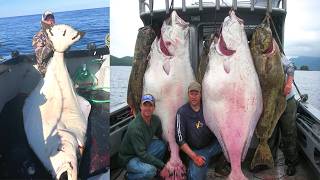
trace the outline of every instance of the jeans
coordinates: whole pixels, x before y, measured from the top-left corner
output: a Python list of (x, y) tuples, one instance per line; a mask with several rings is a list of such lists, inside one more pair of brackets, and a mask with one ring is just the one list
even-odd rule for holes
[(193, 150), (195, 153), (204, 157), (205, 157), (206, 161), (204, 165), (205, 166), (199, 167), (195, 164), (194, 164), (193, 160), (190, 159), (189, 161), (188, 174), (188, 180), (205, 180), (210, 162), (211, 157), (218, 154), (222, 151), (221, 147), (218, 141), (216, 140), (215, 142), (206, 147), (202, 149), (197, 150)]
[[(156, 177), (157, 168), (153, 165), (142, 162), (138, 157), (134, 157), (136, 158), (131, 158), (126, 167), (127, 167), (128, 176), (128, 180), (147, 180), (152, 179), (155, 175)], [(159, 159), (163, 159), (164, 156), (166, 151), (166, 144), (162, 141), (158, 139), (153, 139), (147, 149), (147, 153), (152, 155)]]

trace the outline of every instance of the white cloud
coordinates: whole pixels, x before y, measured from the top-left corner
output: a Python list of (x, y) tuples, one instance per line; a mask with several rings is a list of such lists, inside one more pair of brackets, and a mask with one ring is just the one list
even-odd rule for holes
[(294, 56), (320, 56), (320, 22), (318, 18), (320, 18), (320, 13), (318, 7), (320, 6), (320, 2), (316, 0), (309, 0), (307, 4), (305, 1), (294, 0), (290, 0), (288, 3), (288, 9), (285, 26), (285, 51), (287, 55)]
[(139, 16), (139, 6), (137, 0), (127, 0), (123, 1), (117, 0), (111, 0), (110, 3), (110, 50), (111, 54), (116, 56), (121, 57), (129, 55), (129, 56), (133, 56), (135, 41), (137, 34), (139, 28), (143, 26), (143, 24)]

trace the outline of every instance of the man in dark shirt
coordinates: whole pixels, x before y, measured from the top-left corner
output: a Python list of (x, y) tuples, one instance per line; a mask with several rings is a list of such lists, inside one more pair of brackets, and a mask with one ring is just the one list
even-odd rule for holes
[(120, 165), (125, 166), (127, 170), (128, 174), (128, 180), (152, 179), (157, 174), (157, 170), (161, 170), (165, 171), (165, 165), (162, 160), (164, 156), (166, 149), (166, 145), (163, 141), (159, 139), (155, 139), (154, 136), (161, 138), (162, 131), (160, 119), (156, 116), (152, 114), (155, 108), (155, 101), (152, 95), (147, 94), (142, 97), (140, 106), (141, 112), (137, 114), (137, 115), (133, 121), (129, 123), (127, 131), (121, 143), (119, 154), (119, 161)]
[(278, 122), (281, 132), (282, 149), (285, 159), (285, 164), (288, 166), (286, 172), (287, 176), (292, 176), (297, 172), (295, 167), (299, 161), (299, 157), (297, 147), (297, 134), (296, 119), (297, 103), (294, 97), (294, 91), (292, 90), (292, 86), (294, 79), (294, 70), (295, 72), (293, 61), (286, 58), (286, 56), (282, 54), (281, 63), (282, 61), (283, 68), (286, 75), (286, 83), (284, 89), (284, 95), (286, 95), (287, 105), (285, 110), (281, 116)]
[(205, 123), (202, 106), (201, 99), (201, 85), (197, 82), (191, 82), (188, 88), (188, 96), (189, 102), (179, 108), (176, 118), (176, 140), (183, 152), (187, 154), (190, 160), (188, 167), (188, 180), (202, 180), (206, 179), (206, 175), (208, 170), (208, 167), (211, 157), (221, 152), (221, 148), (214, 134), (213, 134)]

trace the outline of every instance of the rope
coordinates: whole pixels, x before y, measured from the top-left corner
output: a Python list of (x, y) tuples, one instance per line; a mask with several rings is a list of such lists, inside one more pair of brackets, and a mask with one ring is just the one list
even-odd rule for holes
[(269, 13), (266, 14), (269, 16), (269, 18), (271, 21), (272, 28), (273, 28), (276, 35), (277, 40), (279, 44), (279, 46), (281, 50), (281, 51), (285, 56), (285, 54), (282, 43), (280, 40), (279, 36), (277, 32), (277, 30), (274, 24), (272, 17), (269, 15), (268, 15)]
[(225, 0), (222, 0), (222, 3), (226, 5), (227, 7), (231, 7), (225, 2), (223, 1)]
[(169, 5), (169, 10), (168, 14), (165, 15), (164, 19), (168, 19), (171, 15), (172, 11), (173, 13), (174, 4), (174, 0), (172, 0), (170, 6)]
[(269, 18), (270, 20), (270, 16), (269, 12), (267, 12), (265, 17), (262, 22), (262, 24), (266, 23), (264, 22), (267, 21), (267, 24), (270, 28), (270, 23)]
[(169, 8), (169, 13), (170, 15), (173, 10), (174, 6), (174, 0), (172, 0)]

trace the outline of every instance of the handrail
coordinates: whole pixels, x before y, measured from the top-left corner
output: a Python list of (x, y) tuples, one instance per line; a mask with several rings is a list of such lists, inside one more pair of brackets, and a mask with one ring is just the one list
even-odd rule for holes
[[(146, 9), (145, 6), (147, 6), (151, 14), (153, 13), (153, 9), (154, 1), (156, 0), (148, 0), (149, 1), (147, 4), (146, 0), (139, 0), (139, 5), (140, 15), (146, 13)], [(243, 4), (246, 5), (250, 4), (249, 8), (250, 6), (251, 11), (254, 11), (256, 6), (257, 0), (250, 0), (250, 3), (243, 2), (238, 5), (238, 2), (242, 2), (237, 0), (232, 0), (232, 8), (236, 10), (239, 7), (246, 7), (248, 6), (243, 6)], [(280, 8), (278, 7), (273, 7), (273, 3), (271, 3), (275, 0), (261, 0), (258, 2), (265, 2), (266, 4), (266, 8), (268, 12), (273, 12), (271, 11), (275, 8)], [(215, 7), (218, 11), (223, 3), (220, 2), (224, 0), (215, 0), (215, 3), (213, 2), (214, 0), (211, 2)], [(285, 9), (283, 10), (287, 11), (287, 0), (279, 0), (279, 4), (277, 6), (281, 5), (280, 4), (280, 1), (282, 2), (282, 6), (281, 9)], [(207, 2), (203, 2), (203, 0), (200, 0), (196, 3), (199, 7), (199, 11), (202, 11), (203, 9), (204, 3), (209, 3)], [(183, 12), (185, 12), (186, 11), (188, 7), (186, 5), (186, 0), (181, 0), (182, 2), (181, 7)], [(165, 0), (165, 10), (168, 15), (169, 12), (169, 0)], [(160, 1), (164, 1), (162, 0), (157, 0)]]
[(216, 0), (216, 10), (219, 10), (220, 8), (220, 0)]
[(232, 5), (233, 9), (236, 10), (237, 8), (237, 0), (233, 0)]
[(251, 11), (254, 11), (254, 0), (250, 0), (250, 5)]
[[(165, 0), (166, 10), (166, 14), (170, 13), (169, 12), (169, 0)], [(141, 12), (140, 13), (141, 15)]]
[(268, 12), (272, 12), (272, 0), (268, 0), (267, 6)]

